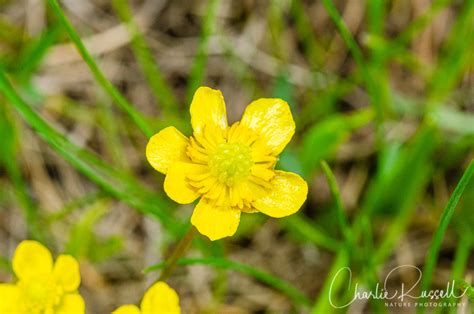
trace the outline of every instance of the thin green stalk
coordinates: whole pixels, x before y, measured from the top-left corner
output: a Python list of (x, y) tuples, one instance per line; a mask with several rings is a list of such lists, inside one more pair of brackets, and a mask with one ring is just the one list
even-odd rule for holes
[(460, 8), (460, 12), (451, 28), (449, 36), (444, 47), (445, 52), (440, 59), (433, 74), (431, 79), (428, 83), (428, 91), (426, 111), (429, 113), (433, 112), (446, 98), (465, 73), (468, 73), (470, 65), (474, 63), (474, 55), (472, 52), (474, 49), (474, 0), (468, 0), (463, 2), (463, 6)]
[(195, 91), (199, 86), (204, 78), (208, 55), (208, 44), (210, 36), (214, 33), (216, 27), (217, 9), (221, 0), (208, 0), (208, 4), (205, 11), (206, 13), (203, 20), (202, 25), (202, 29), (201, 34), (199, 40), (197, 53), (194, 59), (192, 67), (189, 75), (189, 79), (187, 87), (186, 98), (189, 104)]
[(321, 44), (317, 40), (313, 33), (311, 21), (307, 11), (303, 4), (301, 0), (292, 0), (290, 6), (290, 13), (293, 17), (295, 21), (295, 27), (298, 37), (302, 41), (305, 55), (310, 65), (313, 70), (318, 69), (322, 67), (324, 63), (324, 56), (325, 52)]
[[(423, 270), (423, 277), (421, 283), (421, 291), (427, 290), (430, 288), (435, 267), (444, 235), (447, 229), (459, 201), (465, 188), (469, 182), (474, 171), (474, 160), (472, 160), (456, 187), (449, 200), (447, 205), (444, 210), (438, 226), (436, 230), (430, 247), (428, 252)], [(420, 308), (417, 313), (423, 313), (425, 309)]]
[(338, 254), (335, 258), (319, 293), (319, 297), (313, 306), (311, 312), (313, 314), (327, 313), (331, 313), (335, 311), (334, 303), (330, 302), (329, 296), (333, 300), (332, 298), (342, 287), (344, 283), (347, 283), (346, 277), (345, 279), (342, 275), (335, 277), (342, 268), (347, 266), (349, 262), (349, 256), (347, 250), (343, 248)]
[(462, 277), (466, 269), (466, 266), (468, 262), (469, 258), (470, 251), (473, 245), (473, 237), (470, 233), (470, 230), (466, 230), (466, 233), (461, 236), (459, 240), (458, 245), (454, 259), (453, 263), (452, 278), (454, 279), (458, 279)]
[[(464, 273), (468, 262), (470, 251), (472, 247), (473, 243), (473, 239), (470, 230), (466, 230), (465, 234), (461, 235), (459, 241), (455, 256), (454, 258), (453, 267), (451, 278), (456, 281), (462, 279)], [(457, 310), (454, 306), (453, 308), (449, 309), (449, 313), (453, 314), (457, 312)], [(453, 296), (449, 302), (455, 303), (456, 301)]]
[(150, 190), (137, 182), (133, 177), (126, 176), (120, 172), (110, 168), (94, 158), (91, 158), (90, 153), (78, 147), (46, 122), (17, 94), (6, 77), (4, 72), (0, 68), (0, 91), (4, 94), (6, 98), (22, 115), (25, 121), (55, 150), (74, 167), (77, 169), (107, 192), (117, 198), (140, 210), (144, 213), (152, 215), (160, 219), (167, 227), (169, 231), (178, 234), (181, 225), (166, 210), (166, 206), (161, 206), (167, 202)]
[(111, 163), (116, 167), (128, 171), (130, 167), (127, 161), (127, 156), (123, 149), (120, 128), (122, 124), (122, 117), (114, 114), (113, 107), (109, 98), (105, 95), (97, 102), (98, 108), (96, 118), (97, 119), (96, 123), (100, 123), (102, 132), (104, 138), (104, 142), (106, 146), (105, 151), (107, 151), (110, 156)]
[(342, 247), (341, 243), (330, 236), (325, 232), (316, 226), (307, 219), (304, 218), (301, 214), (297, 214), (281, 220), (281, 223), (290, 231), (299, 234), (304, 237), (304, 240), (311, 242), (319, 247), (326, 249), (330, 251), (336, 252)]
[(404, 46), (411, 42), (415, 36), (425, 28), (433, 19), (438, 13), (452, 2), (452, 0), (437, 0), (432, 3), (429, 9), (426, 10), (423, 14), (418, 17), (407, 27), (394, 39), (387, 45), (385, 49), (385, 53), (391, 55), (396, 56)]
[(0, 255), (0, 269), (1, 269), (8, 272), (9, 273), (13, 274), (12, 263), (11, 265), (10, 259)]
[(45, 55), (50, 47), (54, 44), (59, 34), (60, 27), (56, 26), (47, 29), (42, 33), (41, 37), (33, 42), (33, 44), (29, 44), (21, 53), (18, 62), (15, 66), (15, 71), (19, 77), (20, 81), (26, 82), (34, 72), (41, 64)]
[(129, 0), (113, 0), (112, 3), (115, 10), (123, 23), (127, 26), (131, 39), (131, 44), (133, 52), (142, 71), (146, 79), (157, 102), (157, 103), (162, 104), (165, 110), (172, 112), (176, 112), (178, 108), (178, 103), (172, 91), (167, 84), (165, 78), (154, 59), (153, 54), (144, 36), (140, 31), (139, 28), (133, 19), (132, 11), (129, 4)]
[(51, 223), (62, 220), (75, 210), (91, 204), (105, 197), (105, 193), (101, 191), (96, 191), (74, 199), (64, 205), (61, 209), (46, 216), (44, 220), (48, 223)]
[(18, 161), (19, 149), (18, 132), (15, 121), (10, 108), (4, 106), (0, 106), (0, 134), (4, 137), (0, 141), (2, 148), (2, 152), (0, 156), (0, 164), (3, 162), (6, 172), (10, 179), (13, 186), (19, 204), (22, 209), (28, 230), (28, 235), (37, 240), (44, 240), (44, 230), (41, 229), (39, 223), (38, 225), (40, 211), (28, 193), (28, 187), (25, 181)]
[(366, 67), (363, 58), (363, 54), (357, 43), (347, 27), (344, 21), (338, 12), (332, 0), (322, 0), (322, 3), (329, 15), (333, 22), (336, 26), (343, 40), (353, 56), (354, 60), (364, 73), (366, 71)]
[(147, 137), (151, 137), (154, 133), (147, 123), (144, 117), (139, 113), (107, 78), (103, 72), (102, 72), (93, 58), (86, 48), (80, 37), (69, 20), (64, 13), (57, 1), (58, 0), (48, 0), (48, 4), (57, 16), (69, 35), (83, 59), (86, 63), (99, 84), (104, 90), (118, 105), (123, 110), (124, 110)]
[(376, 266), (377, 267), (382, 264), (389, 256), (400, 239), (400, 236), (408, 226), (414, 214), (413, 205), (422, 193), (423, 192), (416, 188), (418, 186), (425, 186), (427, 182), (429, 169), (423, 170), (423, 175), (416, 176), (413, 173), (414, 179), (409, 182), (411, 188), (407, 188), (408, 193), (404, 194), (404, 198), (401, 204), (397, 214), (384, 236), (379, 246), (373, 255), (373, 261)]
[[(192, 265), (206, 265), (218, 268), (233, 270), (246, 274), (280, 291), (289, 297), (297, 304), (308, 306), (310, 303), (309, 299), (298, 289), (288, 282), (252, 266), (245, 264), (227, 260), (222, 258), (214, 257), (210, 257), (208, 258), (185, 258), (178, 260), (177, 264), (181, 266)], [(166, 264), (164, 263), (159, 264), (148, 267), (144, 272), (151, 272), (163, 268)]]
[(355, 243), (355, 241), (352, 230), (349, 224), (344, 206), (342, 199), (336, 179), (329, 165), (325, 161), (321, 161), (321, 167), (326, 177), (331, 193), (336, 205), (336, 212), (339, 225), (348, 247), (352, 248)]
[(385, 139), (383, 127), (384, 113), (383, 100), (380, 88), (377, 84), (377, 80), (373, 80), (371, 69), (366, 65), (362, 51), (339, 13), (332, 0), (322, 0), (322, 3), (339, 32), (342, 38), (352, 55), (356, 64), (358, 66), (363, 80), (371, 98), (371, 104), (374, 108), (376, 120), (376, 137), (378, 149), (381, 150), (383, 146)]
[(166, 259), (164, 268), (160, 275), (159, 279), (156, 281), (165, 281), (169, 278), (176, 268), (178, 260), (184, 256), (190, 246), (193, 239), (196, 233), (195, 227), (191, 226), (187, 232), (182, 238), (173, 251), (170, 256)]

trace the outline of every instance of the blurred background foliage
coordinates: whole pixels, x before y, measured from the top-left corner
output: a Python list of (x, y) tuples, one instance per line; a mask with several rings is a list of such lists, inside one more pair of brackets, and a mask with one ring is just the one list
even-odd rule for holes
[[(196, 88), (203, 84), (223, 91), (230, 121), (237, 121), (249, 101), (261, 97), (280, 97), (290, 102), (297, 127), (296, 135), (280, 159), (278, 167), (302, 174), (310, 184), (309, 198), (299, 214), (277, 221), (259, 214), (244, 215), (236, 237), (213, 243), (199, 236), (169, 283), (179, 292), (184, 313), (328, 313), (335, 310), (328, 304), (328, 289), (335, 271), (349, 265), (364, 289), (369, 289), (396, 265), (410, 264), (425, 268), (428, 274), (422, 285), (443, 287), (452, 278), (470, 285), (474, 274), (473, 243), (474, 180), (470, 180), (474, 142), (474, 0), (309, 1), (297, 0), (241, 1), (91, 0), (75, 1), (1, 0), (0, 11), (0, 282), (11, 278), (10, 256), (21, 239), (36, 238), (57, 252), (65, 251), (81, 259), (82, 289), (90, 313), (105, 313), (124, 303), (136, 303), (165, 258), (188, 227), (192, 206), (177, 206), (162, 193), (163, 177), (148, 165), (144, 152), (148, 136), (171, 124), (190, 136), (188, 105)], [(364, 313), (388, 313), (400, 310), (387, 308), (378, 301), (358, 302), (339, 312)], [(334, 297), (341, 303), (351, 298), (345, 280), (336, 281)], [(403, 272), (389, 283), (394, 286), (416, 280), (413, 273)], [(442, 223), (450, 224), (444, 234)], [(465, 170), (464, 178), (452, 195)]]

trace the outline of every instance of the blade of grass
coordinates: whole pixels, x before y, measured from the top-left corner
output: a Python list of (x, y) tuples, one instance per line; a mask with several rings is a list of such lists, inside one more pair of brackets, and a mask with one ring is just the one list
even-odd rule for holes
[[(389, 255), (399, 240), (400, 236), (409, 224), (410, 220), (416, 209), (416, 204), (420, 197), (423, 193), (432, 172), (433, 166), (431, 163), (432, 154), (437, 146), (437, 139), (435, 130), (430, 126), (422, 126), (412, 143), (398, 155), (397, 159), (387, 171), (384, 179), (374, 181), (374, 185), (370, 187), (370, 192), (362, 210), (367, 212), (367, 216), (372, 216), (374, 212), (383, 209), (389, 209), (389, 213), (393, 213), (395, 216), (382, 241), (373, 256), (375, 265), (380, 265)], [(397, 196), (390, 192), (394, 186), (398, 187)], [(378, 185), (383, 186), (379, 191)], [(399, 198), (398, 195), (403, 195), (403, 198)]]
[(351, 132), (368, 124), (373, 120), (373, 112), (370, 108), (359, 110), (349, 115), (339, 114), (335, 114), (313, 125), (303, 136), (300, 154), (299, 153), (305, 176), (310, 177), (321, 160), (331, 158), (334, 154), (339, 146), (350, 136)]
[(329, 297), (332, 296), (331, 292), (334, 292), (334, 296), (342, 287), (343, 283), (348, 281), (342, 276), (335, 276), (343, 267), (347, 267), (349, 260), (348, 254), (345, 248), (338, 253), (334, 259), (323, 284), (318, 298), (314, 304), (311, 311), (312, 314), (329, 313), (333, 313), (335, 309), (331, 303)]
[(297, 34), (303, 45), (303, 48), (307, 59), (312, 69), (319, 69), (323, 64), (324, 60), (325, 52), (321, 45), (317, 41), (315, 36), (312, 31), (313, 26), (312, 25), (308, 13), (301, 0), (292, 0), (290, 6), (290, 13), (293, 17), (295, 21), (295, 27)]
[(386, 92), (386, 82), (384, 83), (378, 79), (372, 79), (377, 72), (375, 71), (384, 71), (385, 66), (382, 66), (383, 62), (379, 60), (377, 68), (367, 66), (362, 51), (339, 13), (332, 0), (322, 0), (322, 3), (346, 45), (351, 53), (354, 60), (357, 65), (368, 92), (371, 99), (371, 105), (374, 109), (376, 126), (376, 140), (378, 149), (382, 149), (384, 145), (385, 139), (383, 127), (384, 116), (387, 103), (384, 92)]
[(75, 221), (70, 231), (69, 238), (65, 245), (65, 252), (79, 258), (87, 257), (87, 253), (91, 246), (92, 240), (95, 235), (93, 230), (94, 226), (109, 210), (109, 200), (98, 200), (81, 213), (81, 217)]
[(52, 223), (56, 221), (60, 221), (64, 219), (72, 212), (77, 209), (91, 204), (101, 199), (105, 198), (105, 193), (100, 191), (96, 191), (98, 192), (93, 192), (72, 200), (64, 205), (60, 210), (50, 214), (45, 217), (46, 223)]
[(39, 212), (36, 205), (30, 196), (28, 191), (28, 187), (24, 179), (18, 157), (19, 157), (19, 143), (18, 130), (13, 116), (8, 107), (4, 106), (0, 106), (0, 134), (2, 135), (0, 139), (0, 147), (2, 147), (2, 152), (0, 155), (0, 164), (3, 163), (5, 167), (6, 172), (9, 177), (14, 188), (15, 194), (24, 216), (27, 225), (28, 235), (37, 240), (44, 240), (44, 231), (39, 227), (38, 222)]
[(349, 224), (348, 220), (344, 206), (340, 192), (336, 179), (330, 167), (325, 161), (321, 161), (321, 167), (326, 176), (327, 182), (329, 186), (332, 197), (335, 203), (337, 218), (340, 229), (345, 239), (345, 242), (349, 249), (350, 252), (352, 249), (355, 244), (355, 239), (351, 228)]
[[(454, 259), (453, 264), (453, 268), (451, 276), (452, 279), (457, 281), (462, 279), (464, 273), (468, 264), (469, 259), (469, 255), (473, 244), (472, 235), (470, 234), (470, 230), (466, 230), (467, 232), (459, 238), (459, 240)], [(455, 308), (451, 308), (448, 312), (453, 314), (457, 312)], [(456, 303), (456, 299), (452, 296), (448, 302)]]
[[(211, 257), (209, 258), (185, 258), (178, 260), (177, 264), (181, 266), (194, 265), (204, 265), (231, 270), (237, 271), (252, 277), (270, 286), (286, 295), (296, 303), (296, 304), (308, 306), (310, 303), (309, 299), (298, 289), (288, 282), (250, 265), (227, 260), (222, 258)], [(154, 265), (147, 268), (143, 271), (146, 273), (158, 270), (164, 267), (164, 263)]]
[[(366, 63), (368, 75), (365, 77), (370, 80), (365, 83), (370, 92), (372, 101), (380, 110), (377, 122), (382, 123), (385, 112), (391, 109), (392, 102), (391, 97), (392, 97), (389, 79), (390, 76), (387, 67), (386, 59), (383, 52), (384, 50), (384, 45), (375, 44), (370, 47), (368, 57)], [(369, 35), (377, 38), (377, 42), (384, 42), (385, 38), (384, 29), (384, 23), (386, 19), (387, 7), (385, 0), (375, 0), (367, 2), (368, 28)], [(383, 136), (383, 125), (378, 125), (378, 136)], [(377, 138), (379, 147), (380, 149), (384, 139), (382, 138)], [(370, 78), (376, 78), (375, 80)]]
[(242, 84), (253, 98), (263, 97), (264, 94), (260, 85), (260, 83), (257, 79), (254, 71), (252, 71), (247, 63), (243, 62), (241, 58), (236, 54), (234, 45), (228, 37), (223, 34), (223, 30), (218, 29), (216, 32), (219, 39), (220, 46), (223, 48), (225, 57), (226, 57), (228, 66), (233, 74)]
[(19, 79), (26, 81), (31, 75), (40, 65), (49, 48), (53, 45), (59, 34), (59, 27), (55, 26), (46, 29), (40, 37), (40, 38), (28, 44), (26, 48), (22, 50), (18, 62), (15, 66), (15, 72), (18, 72)]
[(444, 48), (445, 54), (437, 64), (436, 69), (428, 86), (429, 92), (427, 102), (427, 111), (430, 112), (446, 98), (455, 85), (469, 69), (469, 65), (474, 62), (474, 55), (472, 52), (474, 49), (474, 0), (469, 0), (464, 2), (461, 10), (452, 27), (447, 41)]
[(182, 230), (181, 224), (173, 218), (167, 210), (168, 203), (165, 199), (161, 199), (158, 195), (139, 183), (133, 178), (103, 165), (97, 158), (93, 158), (84, 150), (78, 147), (46, 122), (17, 94), (6, 77), (4, 72), (0, 70), (0, 91), (2, 91), (8, 101), (21, 113), (25, 121), (55, 150), (66, 160), (73, 166), (111, 195), (121, 200), (144, 213), (157, 217), (167, 228), (171, 232), (175, 234), (180, 234)]
[[(444, 210), (437, 228), (434, 234), (432, 242), (428, 251), (423, 269), (423, 277), (421, 283), (421, 291), (427, 290), (431, 287), (432, 278), (438, 257), (444, 235), (453, 216), (457, 205), (462, 195), (465, 188), (468, 184), (474, 171), (474, 161), (472, 159), (460, 180), (450, 198), (447, 205)], [(422, 314), (425, 310), (421, 307), (417, 312)]]
[(130, 36), (132, 39), (131, 44), (133, 52), (146, 79), (157, 102), (157, 103), (162, 104), (165, 110), (171, 112), (176, 112), (178, 108), (178, 103), (171, 89), (167, 84), (165, 79), (157, 64), (154, 60), (153, 54), (145, 38), (141, 33), (133, 18), (132, 12), (128, 0), (113, 0), (112, 3), (113, 7), (123, 23), (127, 26)]
[(301, 235), (305, 241), (311, 242), (317, 246), (332, 251), (336, 252), (341, 248), (341, 244), (312, 223), (312, 222), (302, 216), (302, 214), (297, 214), (281, 220), (280, 221), (291, 233), (295, 233)]
[(384, 53), (395, 56), (400, 53), (400, 51), (403, 47), (411, 42), (415, 36), (425, 29), (425, 28), (433, 19), (440, 11), (454, 1), (451, 0), (438, 0), (433, 2), (429, 8), (421, 15), (419, 16), (394, 39), (388, 44), (384, 50)]
[(1, 269), (8, 272), (8, 273), (13, 274), (12, 264), (11, 263), (9, 259), (5, 257), (0, 255), (0, 269)]
[(97, 64), (90, 53), (88, 51), (72, 24), (66, 16), (57, 1), (58, 0), (48, 0), (48, 4), (59, 19), (59, 20), (66, 30), (83, 59), (86, 63), (97, 81), (101, 87), (134, 122), (147, 137), (151, 137), (154, 133), (147, 123), (145, 119), (128, 101), (110, 81), (106, 77)]
[(352, 55), (355, 61), (360, 68), (364, 75), (366, 75), (366, 66), (364, 60), (362, 51), (359, 47), (343, 19), (338, 12), (332, 0), (322, 0), (322, 3), (334, 24), (335, 24), (342, 38)]
[(126, 155), (121, 144), (122, 140), (121, 136), (123, 131), (122, 117), (114, 114), (113, 107), (111, 102), (108, 97), (104, 95), (103, 99), (100, 99), (97, 104), (96, 119), (94, 122), (101, 126), (101, 134), (104, 138), (105, 150), (110, 157), (111, 163), (115, 165), (116, 168), (129, 170), (129, 166), (127, 163)]
[(206, 12), (202, 24), (202, 31), (199, 40), (197, 52), (192, 65), (187, 86), (186, 97), (187, 102), (189, 104), (195, 91), (199, 86), (204, 78), (208, 55), (208, 44), (210, 36), (215, 32), (217, 14), (217, 10), (219, 6), (220, 0), (209, 0), (205, 12)]

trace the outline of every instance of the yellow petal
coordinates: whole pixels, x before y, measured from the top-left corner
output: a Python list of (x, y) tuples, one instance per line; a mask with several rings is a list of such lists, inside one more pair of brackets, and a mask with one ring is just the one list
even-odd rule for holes
[(13, 264), (13, 270), (18, 278), (27, 280), (32, 277), (48, 275), (52, 272), (53, 261), (50, 251), (38, 242), (29, 240), (25, 240), (20, 243), (15, 251), (12, 264)]
[(19, 303), (20, 289), (16, 285), (8, 284), (0, 284), (0, 313), (4, 313), (8, 314), (9, 313), (13, 314), (14, 313), (22, 313), (18, 307)]
[(272, 151), (274, 155), (278, 155), (284, 148), (291, 139), (295, 131), (295, 124), (288, 104), (283, 100), (275, 98), (261, 98), (249, 104), (244, 113), (241, 122), (241, 124), (255, 131), (260, 136), (259, 140), (266, 144)]
[(119, 308), (112, 312), (112, 314), (141, 314), (141, 312), (139, 308), (135, 305), (122, 305), (124, 306), (120, 306)]
[(199, 87), (194, 94), (190, 107), (191, 121), (192, 126), (195, 133), (202, 133), (206, 126), (217, 127), (222, 130), (227, 129), (227, 121), (225, 104), (223, 96), (221, 92), (207, 87)]
[(195, 208), (191, 218), (191, 222), (198, 230), (202, 234), (208, 237), (212, 241), (234, 235), (239, 224), (241, 211), (240, 210), (227, 207), (218, 207), (205, 199), (201, 199)]
[(84, 314), (85, 312), (85, 304), (83, 299), (79, 294), (75, 293), (70, 293), (72, 294), (68, 294), (63, 297), (62, 302), (59, 308), (55, 313), (58, 314)]
[(269, 216), (278, 218), (290, 215), (297, 212), (306, 199), (308, 190), (307, 183), (298, 175), (293, 173), (281, 171), (275, 171), (276, 175), (271, 182), (271, 189), (268, 194), (254, 201), (253, 206), (259, 211)]
[(209, 170), (206, 166), (192, 163), (177, 162), (172, 164), (172, 165), (169, 169), (164, 182), (164, 189), (168, 196), (176, 202), (182, 204), (187, 204), (192, 202), (197, 199), (201, 195), (198, 193), (198, 189), (189, 184), (188, 176), (201, 174), (205, 173)]
[(179, 314), (180, 312), (179, 298), (176, 292), (165, 283), (163, 282), (157, 282), (150, 288), (148, 290), (145, 294), (141, 304), (141, 310), (143, 314)]
[(151, 137), (146, 148), (146, 155), (147, 159), (152, 166), (154, 168), (161, 173), (166, 174), (170, 165), (175, 162), (180, 161), (190, 161), (186, 154), (186, 149), (189, 143), (188, 138), (184, 136), (181, 132), (174, 127), (171, 126), (164, 129)]
[(79, 265), (75, 258), (69, 255), (60, 255), (56, 261), (53, 269), (53, 273), (56, 279), (57, 283), (61, 285), (65, 292), (74, 292), (79, 287), (80, 281), (80, 276)]

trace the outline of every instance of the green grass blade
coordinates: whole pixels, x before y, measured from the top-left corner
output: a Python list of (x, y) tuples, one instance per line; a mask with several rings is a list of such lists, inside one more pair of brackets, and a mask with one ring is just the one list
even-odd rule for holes
[[(444, 235), (447, 229), (459, 201), (465, 188), (468, 184), (474, 171), (474, 160), (472, 160), (456, 187), (449, 200), (447, 205), (444, 210), (438, 226), (436, 230), (430, 247), (428, 252), (423, 270), (423, 277), (421, 283), (421, 290), (427, 290), (431, 287), (432, 278)], [(419, 313), (424, 312), (421, 309)]]
[[(466, 234), (462, 235), (459, 240), (454, 259), (453, 263), (453, 267), (451, 277), (454, 281), (455, 280), (457, 284), (462, 278), (469, 261), (469, 256), (473, 243), (472, 236), (470, 230), (466, 230)], [(457, 312), (457, 308), (451, 308), (448, 312), (452, 314)], [(455, 303), (456, 299), (454, 297), (450, 297), (449, 302)]]
[(452, 2), (452, 0), (435, 0), (431, 5), (423, 14), (418, 17), (407, 27), (393, 40), (388, 44), (384, 52), (391, 55), (397, 55), (402, 47), (410, 43), (416, 35), (420, 33), (429, 24), (438, 13)]
[(220, 0), (209, 0), (205, 11), (206, 13), (202, 25), (202, 29), (201, 34), (199, 40), (197, 53), (194, 59), (191, 70), (189, 75), (189, 79), (187, 87), (186, 98), (189, 104), (195, 91), (201, 84), (205, 75), (206, 66), (208, 57), (208, 44), (210, 36), (215, 32), (217, 13), (217, 9), (219, 6)]
[(296, 214), (298, 215), (293, 215), (285, 219), (280, 220), (281, 224), (292, 233), (295, 234), (301, 235), (304, 240), (312, 243), (319, 247), (332, 251), (336, 252), (341, 248), (341, 244), (315, 225), (301, 214)]
[(355, 241), (352, 230), (349, 224), (339, 188), (337, 184), (336, 179), (330, 167), (325, 161), (321, 161), (321, 167), (326, 177), (330, 190), (332, 196), (334, 200), (335, 204), (338, 223), (345, 240), (348, 247), (352, 248), (355, 243)]
[(64, 219), (75, 210), (89, 205), (102, 199), (106, 199), (106, 194), (101, 191), (92, 192), (83, 196), (76, 198), (71, 201), (67, 203), (59, 210), (50, 214), (45, 217), (45, 221), (48, 223), (53, 223), (57, 221), (60, 221)]
[(313, 33), (310, 18), (306, 9), (303, 3), (299, 0), (292, 0), (290, 6), (290, 13), (293, 17), (295, 21), (295, 28), (298, 36), (302, 42), (304, 51), (308, 61), (310, 65), (313, 69), (319, 69), (323, 64), (324, 60), (325, 52), (321, 45), (317, 42), (316, 37)]
[(339, 13), (332, 0), (322, 0), (323, 5), (328, 13), (331, 19), (336, 26), (342, 38), (352, 55), (354, 60), (357, 65), (368, 92), (371, 99), (371, 105), (374, 109), (376, 125), (376, 140), (378, 149), (382, 149), (385, 142), (385, 138), (383, 125), (385, 112), (388, 107), (389, 100), (388, 91), (389, 86), (387, 80), (385, 80), (386, 75), (386, 67), (383, 59), (376, 54), (377, 57), (372, 59), (370, 63), (365, 61), (362, 51)]
[(349, 259), (346, 249), (342, 249), (336, 256), (329, 271), (323, 284), (318, 298), (314, 304), (311, 311), (312, 314), (329, 313), (333, 313), (335, 309), (331, 305), (329, 298), (330, 292), (333, 291), (338, 292), (346, 281), (348, 280), (342, 276), (335, 276), (342, 267), (347, 267)]
[(44, 230), (41, 229), (38, 223), (39, 212), (38, 208), (32, 198), (30, 197), (27, 184), (24, 179), (22, 171), (18, 162), (19, 144), (18, 130), (10, 108), (4, 106), (0, 106), (0, 145), (1, 149), (0, 160), (0, 165), (4, 165), (6, 172), (10, 179), (15, 191), (16, 197), (25, 217), (29, 236), (37, 240), (44, 240)]
[(178, 108), (178, 103), (171, 89), (167, 84), (163, 74), (154, 60), (153, 54), (145, 38), (141, 33), (136, 23), (134, 22), (130, 6), (128, 0), (113, 0), (112, 3), (115, 10), (122, 21), (127, 27), (131, 38), (132, 38), (131, 44), (133, 52), (142, 71), (146, 79), (157, 102), (163, 105), (164, 109), (170, 112), (176, 112)]
[[(246, 264), (230, 261), (222, 258), (213, 257), (209, 258), (185, 258), (178, 260), (177, 264), (181, 266), (192, 265), (206, 265), (219, 268), (237, 271), (250, 276), (264, 283), (285, 294), (297, 304), (308, 306), (310, 303), (309, 299), (298, 289), (288, 282), (259, 269)], [(144, 272), (151, 272), (162, 268), (166, 265), (163, 263), (151, 266), (145, 269)]]
[(72, 24), (66, 16), (57, 1), (58, 0), (48, 0), (48, 3), (53, 11), (57, 16), (69, 35), (83, 59), (86, 63), (99, 84), (104, 90), (117, 104), (124, 112), (130, 116), (130, 117), (140, 129), (147, 137), (151, 137), (154, 131), (150, 128), (145, 119), (128, 101), (106, 77), (104, 73), (100, 69), (92, 56), (88, 51)]
[(142, 212), (157, 217), (172, 232), (178, 235), (181, 231), (181, 224), (174, 219), (169, 213), (167, 209), (167, 201), (138, 182), (132, 177), (105, 166), (101, 161), (96, 158), (92, 158), (88, 152), (78, 147), (46, 122), (27, 104), (23, 100), (15, 91), (6, 77), (4, 72), (0, 70), (0, 90), (5, 96), (8, 101), (20, 112), (27, 123), (55, 150), (66, 160), (73, 166), (98, 185), (105, 191), (117, 198), (136, 208)]
[(373, 117), (373, 111), (370, 109), (362, 109), (350, 115), (338, 114), (333, 115), (315, 124), (303, 135), (300, 156), (301, 162), (305, 176), (310, 176), (319, 164), (320, 160), (332, 158), (340, 144), (350, 137), (351, 132), (370, 123)]
[(461, 11), (450, 31), (449, 37), (444, 48), (445, 53), (440, 59), (428, 87), (429, 91), (428, 96), (428, 108), (429, 112), (441, 103), (450, 93), (457, 83), (469, 69), (474, 61), (474, 55), (472, 52), (474, 49), (474, 0), (465, 1)]
[(19, 58), (18, 63), (15, 67), (15, 72), (18, 72), (18, 76), (23, 80), (26, 81), (32, 74), (40, 65), (49, 48), (53, 45), (59, 34), (59, 27), (55, 26), (45, 30), (38, 40), (34, 40), (24, 49), (22, 51)]
[(322, 3), (329, 15), (332, 20), (336, 26), (342, 38), (352, 55), (355, 61), (361, 69), (361, 71), (365, 71), (365, 64), (363, 59), (363, 55), (362, 51), (358, 45), (344, 21), (338, 12), (332, 0), (322, 0)]

